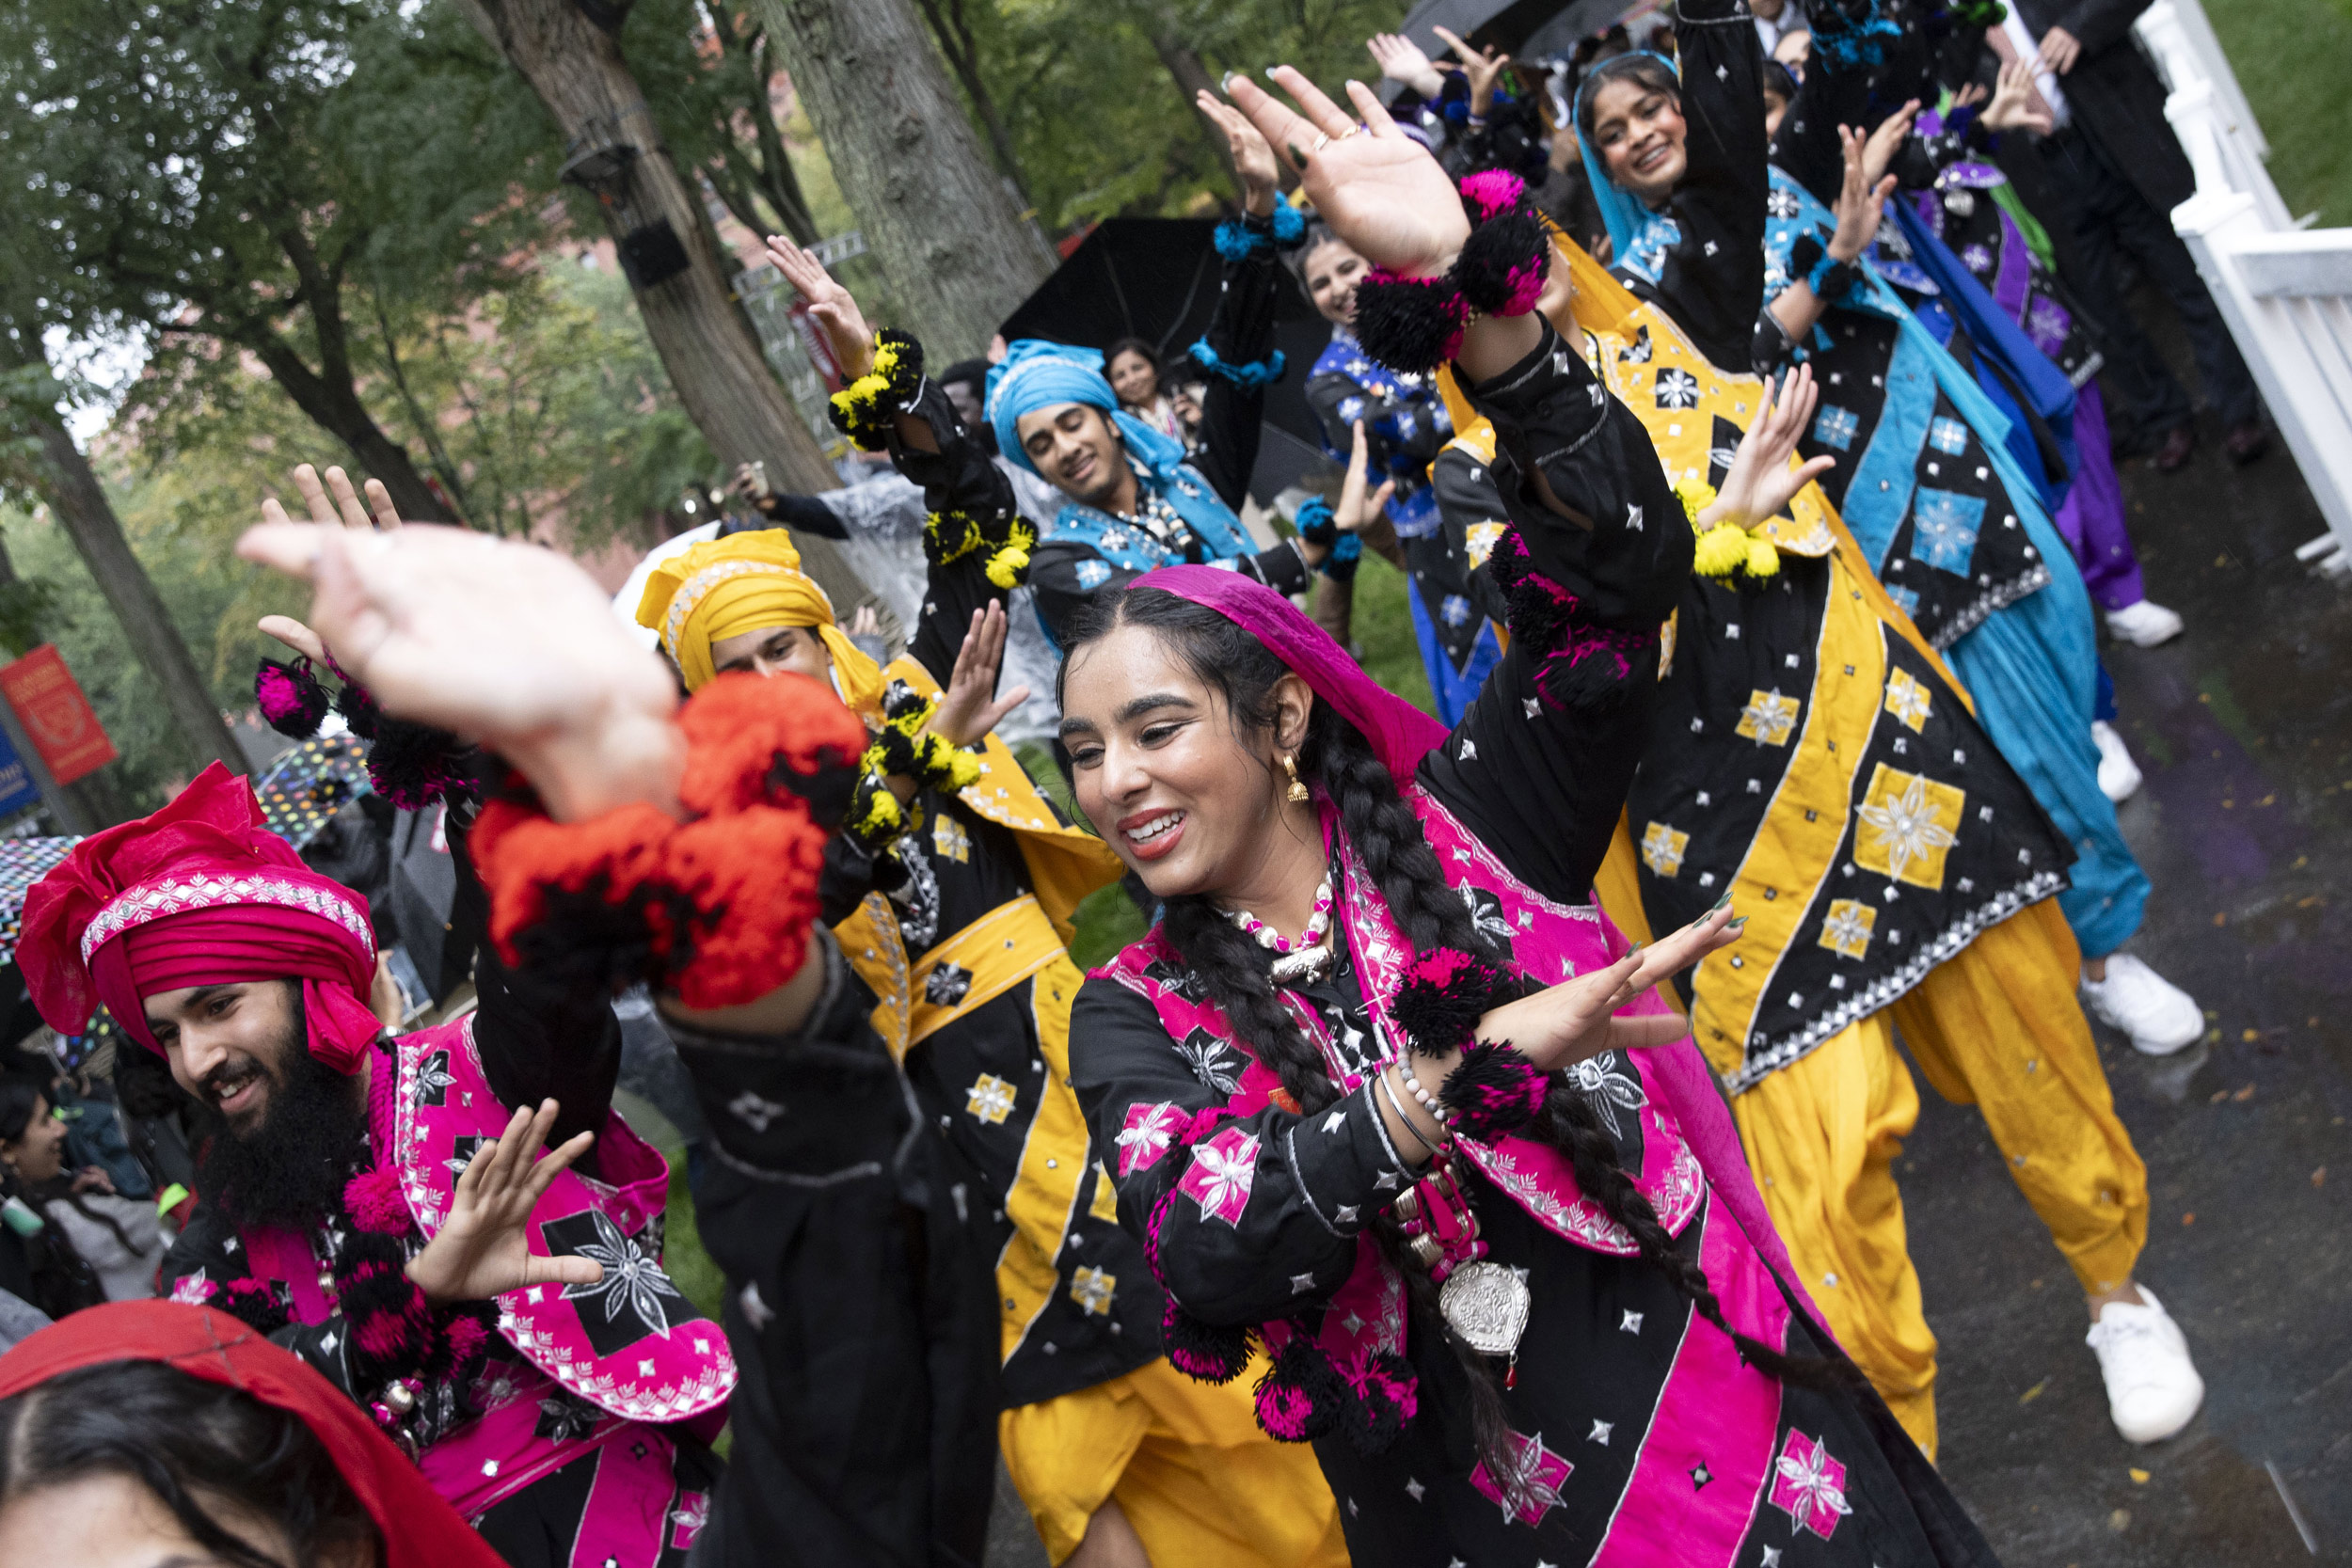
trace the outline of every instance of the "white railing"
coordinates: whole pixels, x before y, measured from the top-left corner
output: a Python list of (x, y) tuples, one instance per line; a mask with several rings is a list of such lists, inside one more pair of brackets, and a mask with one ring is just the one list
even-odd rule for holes
[(2268, 146), (2198, 0), (2158, 0), (2138, 19), (2137, 33), (2169, 86), (2166, 113), (2194, 168), (2198, 190), (2171, 214), (2328, 526), (2329, 532), (2297, 551), (2301, 559), (2333, 572), (2352, 571), (2352, 229), (2306, 229), (2290, 215), (2265, 166)]

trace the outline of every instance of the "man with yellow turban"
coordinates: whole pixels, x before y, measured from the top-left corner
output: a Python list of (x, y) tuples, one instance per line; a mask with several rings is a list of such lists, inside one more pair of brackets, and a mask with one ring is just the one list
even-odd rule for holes
[[(1268, 1440), (1256, 1426), (1248, 1379), (1216, 1388), (1176, 1374), (1161, 1354), (1163, 1294), (1140, 1249), (1118, 1225), (1114, 1192), (1068, 1080), (1069, 1015), (1083, 978), (1066, 951), (1077, 901), (1119, 878), (1121, 864), (1103, 842), (1065, 819), (992, 729), (1027, 692), (993, 693), (1008, 625), (993, 554), (976, 549), (943, 563), (933, 544), (923, 617), (908, 655), (883, 669), (849, 641), (785, 532), (770, 530), (702, 543), (653, 570), (637, 616), (657, 632), (691, 692), (727, 672), (792, 673), (827, 682), (876, 732), (844, 830), (829, 852), (823, 917), (874, 997), (873, 1023), (901, 1062), (920, 1103), (978, 1180), (965, 1212), (996, 1259), (1005, 1409), (998, 1427), (1006, 1463), (1056, 1562), (1294, 1565), (1344, 1562), (1335, 1504), (1310, 1454)], [(928, 382), (901, 424), (953, 421), (952, 408)]]

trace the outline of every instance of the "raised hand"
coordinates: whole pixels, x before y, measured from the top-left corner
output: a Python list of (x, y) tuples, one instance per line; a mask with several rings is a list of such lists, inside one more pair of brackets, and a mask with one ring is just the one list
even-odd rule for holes
[(455, 1181), (450, 1213), (437, 1233), (406, 1266), (407, 1275), (434, 1304), (485, 1299), (533, 1284), (595, 1284), (603, 1277), (601, 1265), (584, 1257), (542, 1257), (530, 1252), (527, 1227), (534, 1204), (557, 1177), (591, 1147), (595, 1134), (583, 1132), (534, 1163), (532, 1156), (553, 1126), (559, 1105), (550, 1098), (535, 1111), (518, 1107), (501, 1138), (480, 1149)]
[(1366, 47), (1386, 79), (1396, 81), (1419, 93), (1425, 99), (1436, 100), (1443, 91), (1443, 75), (1418, 44), (1400, 34), (1375, 34), (1367, 40)]
[(1489, 108), (1501, 72), (1512, 63), (1511, 56), (1497, 48), (1476, 49), (1450, 29), (1436, 25), (1432, 30), (1448, 43), (1460, 60), (1470, 88), (1470, 113), (1483, 118)]
[(1367, 86), (1350, 80), (1347, 94), (1365, 122), (1360, 126), (1297, 71), (1282, 65), (1269, 74), (1300, 106), (1294, 110), (1239, 73), (1227, 77), (1227, 89), (1234, 103), (1296, 173), (1319, 215), (1367, 261), (1413, 277), (1442, 272), (1461, 247), (1470, 229), (1453, 182), (1423, 146), (1404, 135)]
[(1724, 523), (1745, 529), (1783, 513), (1797, 491), (1835, 465), (1826, 454), (1791, 467), (1789, 460), (1810, 422), (1820, 394), (1808, 364), (1784, 377), (1776, 401), (1772, 377), (1764, 382), (1764, 408), (1740, 438), (1731, 466), (1714, 500), (1695, 520), (1702, 529)]
[(263, 503), (263, 523), (239, 540), (239, 555), (314, 584), (310, 624), (335, 651), (342, 667), (395, 716), (468, 734), (501, 752), (535, 784), (552, 814), (567, 820), (643, 800), (674, 809), (684, 741), (668, 721), (677, 702), (673, 678), (627, 631), (605, 594), (575, 562), (550, 549), (432, 524), (363, 533), (344, 527), (293, 523), (274, 499)]
[[(364, 483), (368, 505), (363, 507), (345, 471), (337, 465), (326, 468), (324, 485), (319, 471), (310, 464), (296, 466), (292, 476), (314, 524), (325, 527), (340, 526), (360, 531), (392, 531), (404, 526), (384, 484), (372, 477)], [(310, 626), (291, 617), (273, 615), (261, 618), (257, 629), (315, 663), (328, 662), (328, 652), (322, 639)], [(265, 502), (266, 516), (274, 502)]]
[(1279, 169), (1271, 148), (1248, 119), (1206, 88), (1197, 93), (1196, 107), (1227, 136), (1231, 157), (1243, 188), (1242, 193), (1246, 209), (1260, 219), (1271, 215), (1279, 186)]
[(2044, 35), (2041, 44), (2040, 56), (2044, 67), (2059, 76), (2067, 75), (2080, 57), (2082, 47), (2078, 38), (2066, 28), (2054, 26)]
[(2036, 94), (2032, 66), (2025, 59), (2012, 59), (2002, 64), (1994, 92), (1979, 119), (1990, 131), (2023, 129), (2048, 135), (2055, 123), (2046, 109), (2035, 106)]
[(766, 242), (767, 255), (809, 306), (809, 313), (825, 332), (845, 382), (862, 377), (872, 369), (874, 351), (872, 335), (853, 296), (826, 269), (821, 261), (783, 235), (770, 235)]
[(1509, 1040), (1538, 1068), (1548, 1071), (1608, 1052), (1668, 1045), (1689, 1034), (1689, 1021), (1674, 1013), (1620, 1018), (1616, 1011), (1699, 959), (1738, 941), (1745, 919), (1734, 919), (1726, 900), (1688, 926), (1603, 969), (1556, 985), (1486, 1014), (1476, 1032), (1481, 1039)]
[(1851, 127), (1838, 128), (1844, 162), (1840, 194), (1836, 206), (1836, 228), (1826, 249), (1835, 260), (1851, 262), (1871, 245), (1883, 219), (1884, 201), (1892, 195), (1897, 182), (1893, 175), (1873, 176), (1867, 173), (1867, 145), (1862, 134)]
[(976, 610), (953, 668), (951, 678), (927, 727), (955, 746), (967, 747), (978, 743), (1005, 718), (1029, 698), (1029, 688), (1025, 684), (999, 697), (993, 696), (1009, 625), (1002, 600), (993, 600), (982, 610)]
[(1332, 511), (1335, 526), (1343, 532), (1357, 532), (1380, 515), (1395, 489), (1394, 479), (1386, 480), (1367, 497), (1369, 444), (1363, 420), (1354, 420), (1350, 460), (1339, 501)]
[(1865, 144), (1864, 160), (1864, 176), (1867, 183), (1875, 184), (1884, 176), (1896, 152), (1908, 135), (1920, 108), (1919, 100), (1910, 100), (1870, 133)]

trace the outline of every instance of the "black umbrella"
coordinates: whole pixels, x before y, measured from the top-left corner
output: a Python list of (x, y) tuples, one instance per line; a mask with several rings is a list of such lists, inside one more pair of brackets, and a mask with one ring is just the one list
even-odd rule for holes
[[(1038, 338), (1104, 350), (1125, 337), (1151, 342), (1163, 362), (1174, 366), (1205, 332), (1218, 299), (1221, 261), (1215, 250), (1211, 219), (1121, 218), (1103, 221), (1036, 291), (1003, 322), (1005, 340)], [(1303, 384), (1329, 338), (1330, 328), (1286, 277), (1278, 309), (1277, 345), (1286, 359), (1285, 375), (1266, 392), (1266, 433), (1249, 489), (1263, 502), (1322, 460), (1320, 425), (1307, 404)]]
[(1436, 60), (1445, 57), (1450, 47), (1434, 30), (1442, 25), (1475, 46), (1502, 48), (1517, 55), (1540, 30), (1546, 46), (1564, 49), (1581, 37), (1600, 32), (1633, 7), (1637, 0), (1422, 0), (1407, 14), (1399, 30)]

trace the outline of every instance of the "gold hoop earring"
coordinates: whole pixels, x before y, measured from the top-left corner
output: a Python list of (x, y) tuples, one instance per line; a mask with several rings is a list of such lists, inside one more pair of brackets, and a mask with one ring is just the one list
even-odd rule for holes
[(1307, 785), (1299, 779), (1294, 756), (1286, 755), (1281, 759), (1289, 781), (1285, 795), (1286, 800), (1291, 803), (1303, 803), (1310, 800), (1311, 793)]

